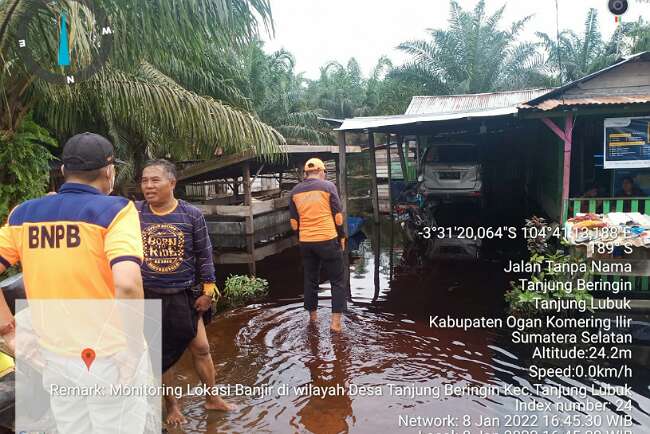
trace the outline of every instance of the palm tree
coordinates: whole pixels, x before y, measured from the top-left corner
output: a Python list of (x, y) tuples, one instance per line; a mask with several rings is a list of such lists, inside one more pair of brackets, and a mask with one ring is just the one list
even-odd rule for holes
[(486, 12), (485, 1), (481, 0), (471, 12), (463, 10), (456, 0), (452, 0), (448, 29), (429, 29), (431, 39), (408, 41), (399, 45), (398, 49), (410, 55), (411, 59), (403, 66), (395, 69), (391, 75), (406, 82), (419, 83), (427, 94), (452, 94), (485, 92), (506, 89), (517, 89), (534, 86), (544, 86), (548, 80), (544, 73), (542, 58), (537, 52), (535, 44), (527, 42), (516, 42), (519, 34), (531, 17), (529, 16), (512, 23), (508, 30), (499, 29), (505, 6), (488, 16)]
[(253, 103), (254, 110), (262, 120), (275, 128), (291, 143), (332, 144), (334, 140), (330, 128), (320, 122), (318, 118), (324, 115), (324, 111), (306, 105), (306, 92), (307, 82), (302, 73), (295, 74), (295, 57), (286, 50), (280, 50), (270, 54), (264, 53), (262, 42), (257, 41), (248, 46), (248, 53), (243, 56), (248, 77), (248, 94)]
[(650, 51), (650, 23), (641, 17), (636, 22), (630, 23), (625, 23), (625, 35), (626, 37), (623, 43), (626, 52), (630, 54), (648, 51)]
[(362, 115), (368, 110), (364, 105), (365, 97), (365, 81), (362, 76), (359, 64), (355, 58), (351, 58), (345, 66), (336, 61), (329, 62), (320, 68), (320, 78), (310, 84), (308, 91), (310, 104), (324, 111), (328, 117), (345, 118)]
[(559, 39), (554, 35), (549, 35), (542, 32), (536, 32), (537, 36), (541, 39), (547, 55), (547, 63), (558, 76), (559, 82), (573, 81), (585, 76), (611, 63), (612, 57), (617, 57), (615, 44), (610, 46), (607, 51), (600, 32), (597, 10), (592, 8), (588, 12), (585, 20), (583, 34), (577, 34), (571, 30), (564, 30), (560, 32)]
[(365, 110), (364, 115), (389, 115), (403, 113), (408, 106), (413, 96), (425, 94), (427, 91), (424, 85), (417, 80), (406, 80), (398, 74), (394, 73), (395, 69), (390, 59), (383, 55), (378, 61), (366, 83), (366, 99), (364, 105)]
[[(111, 18), (111, 26), (117, 30), (110, 60), (100, 72), (87, 81), (71, 87), (55, 85), (33, 77), (19, 60), (14, 42), (20, 19), (28, 9), (44, 3), (39, 0), (5, 0), (0, 6), (0, 93), (3, 103), (0, 113), (0, 130), (5, 140), (9, 140), (27, 114), (33, 111), (34, 119), (62, 138), (84, 129), (90, 129), (110, 134), (116, 143), (122, 157), (132, 160), (137, 174), (145, 158), (171, 153), (176, 158), (212, 156), (217, 146), (229, 153), (254, 148), (260, 155), (276, 155), (285, 141), (282, 135), (249, 112), (250, 103), (238, 87), (244, 79), (235, 65), (236, 51), (258, 36), (258, 24), (273, 32), (269, 0), (199, 0), (172, 2), (165, 0), (95, 0), (95, 4)], [(56, 17), (65, 9), (70, 20), (70, 42), (80, 63), (85, 65), (98, 51), (93, 28), (93, 14), (77, 1), (63, 0), (48, 6)], [(38, 36), (38, 53), (50, 53), (57, 36), (43, 30), (51, 27), (47, 14), (37, 14), (30, 31)]]

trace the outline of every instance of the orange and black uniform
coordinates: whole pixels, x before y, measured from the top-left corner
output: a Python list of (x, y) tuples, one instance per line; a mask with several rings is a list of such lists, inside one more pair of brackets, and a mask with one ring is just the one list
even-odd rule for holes
[(334, 184), (328, 181), (311, 178), (307, 178), (293, 189), (290, 195), (289, 206), (292, 229), (299, 231), (300, 248), (304, 267), (304, 301), (306, 310), (313, 311), (317, 309), (318, 303), (318, 288), (320, 281), (320, 268), (324, 267), (331, 283), (332, 299), (332, 312), (337, 313), (344, 312), (346, 305), (346, 294), (344, 282), (344, 270), (339, 238), (344, 237), (343, 224), (343, 218), (340, 201)]
[[(116, 298), (111, 266), (121, 261), (131, 261), (141, 264), (143, 259), (143, 250), (138, 213), (133, 203), (124, 198), (107, 196), (90, 185), (67, 183), (61, 187), (58, 194), (28, 201), (16, 207), (10, 214), (7, 225), (0, 229), (0, 264), (10, 266), (20, 262), (22, 266), (27, 299), (91, 299), (98, 300)], [(92, 335), (103, 327), (103, 318), (95, 312), (82, 313), (84, 317), (69, 317), (63, 308), (60, 312), (48, 312), (48, 319), (59, 318), (56, 335), (47, 329), (55, 325), (34, 323), (34, 327), (42, 339), (42, 345), (50, 350), (77, 356), (92, 342), (96, 342), (97, 337)], [(105, 339), (95, 347), (98, 357), (121, 351), (125, 344), (123, 336), (107, 334)]]

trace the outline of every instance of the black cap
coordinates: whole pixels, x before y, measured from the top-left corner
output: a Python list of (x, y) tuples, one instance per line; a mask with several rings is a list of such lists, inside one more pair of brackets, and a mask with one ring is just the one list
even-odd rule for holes
[(67, 141), (64, 147), (62, 157), (64, 168), (71, 171), (89, 171), (99, 169), (118, 162), (114, 156), (114, 150), (113, 146), (109, 140), (102, 136), (94, 133), (87, 132), (73, 136)]

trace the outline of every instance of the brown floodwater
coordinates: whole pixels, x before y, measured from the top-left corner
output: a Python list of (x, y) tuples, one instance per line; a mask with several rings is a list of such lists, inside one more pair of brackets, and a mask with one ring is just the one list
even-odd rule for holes
[[(543, 415), (564, 415), (553, 411), (515, 411), (516, 402), (574, 400), (606, 402), (614, 399), (591, 396), (554, 398), (503, 393), (485, 398), (476, 395), (460, 394), (445, 397), (419, 396), (401, 396), (395, 392), (409, 386), (495, 386), (505, 390), (510, 385), (533, 389), (526, 371), (531, 362), (528, 349), (512, 345), (506, 330), (443, 331), (429, 327), (429, 315), (449, 315), (461, 317), (502, 316), (504, 312), (503, 292), (509, 285), (498, 256), (506, 254), (495, 248), (489, 258), (477, 262), (429, 261), (401, 246), (398, 229), (394, 229), (394, 249), (390, 247), (390, 230), (383, 225), (379, 243), (375, 234), (361, 244), (360, 255), (351, 263), (351, 286), (352, 298), (341, 335), (329, 332), (329, 293), (325, 284), (321, 296), (320, 323), (315, 326), (309, 324), (301, 302), (302, 272), (298, 251), (292, 250), (263, 262), (258, 268), (258, 274), (271, 282), (271, 293), (267, 302), (239, 308), (220, 315), (207, 327), (219, 385), (274, 387), (267, 395), (225, 397), (240, 408), (234, 413), (206, 413), (199, 397), (186, 397), (181, 400), (188, 420), (182, 431), (189, 433), (418, 433), (418, 428), (398, 427), (398, 416), (470, 416), (474, 422), (482, 417), (497, 418), (503, 426), (485, 432), (506, 432), (505, 423), (512, 414), (536, 416), (540, 426), (532, 432), (544, 432)], [(612, 425), (610, 417), (624, 413), (631, 414), (634, 420), (633, 433), (650, 432), (650, 396), (647, 366), (636, 366), (630, 410), (618, 413), (612, 404), (605, 411), (588, 413), (602, 418), (602, 434)], [(308, 385), (324, 387), (341, 385), (346, 392), (327, 397), (294, 393), (294, 388)], [(186, 353), (177, 370), (179, 384), (199, 384)], [(383, 396), (363, 396), (358, 393), (362, 385), (379, 394), (379, 385)], [(221, 280), (228, 274), (244, 272), (243, 268), (219, 269)], [(581, 385), (577, 380), (563, 379), (557, 383), (566, 386)], [(283, 384), (291, 388), (288, 395), (277, 392)], [(566, 433), (572, 426), (561, 426), (557, 432)], [(471, 428), (464, 432), (479, 433), (479, 428)], [(431, 431), (450, 432), (444, 428)]]

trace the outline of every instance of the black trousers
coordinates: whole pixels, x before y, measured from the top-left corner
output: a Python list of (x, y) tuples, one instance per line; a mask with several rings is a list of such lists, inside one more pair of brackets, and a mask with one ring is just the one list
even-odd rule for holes
[[(162, 372), (166, 371), (179, 360), (197, 334), (200, 314), (194, 307), (194, 303), (201, 293), (190, 288), (176, 293), (166, 294), (145, 287), (144, 291), (145, 299), (161, 299), (162, 341)], [(202, 314), (205, 326), (210, 322), (212, 315), (211, 309)]]
[(300, 242), (300, 249), (303, 261), (304, 273), (304, 305), (306, 310), (311, 311), (315, 311), (318, 306), (318, 291), (320, 280), (320, 276), (321, 266), (325, 269), (327, 276), (331, 282), (332, 304), (332, 313), (341, 313), (345, 311), (346, 307), (346, 296), (345, 273), (341, 248), (338, 239), (336, 238), (328, 241), (316, 242)]

